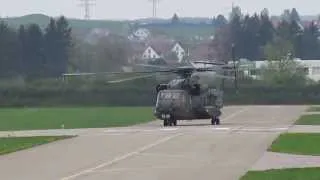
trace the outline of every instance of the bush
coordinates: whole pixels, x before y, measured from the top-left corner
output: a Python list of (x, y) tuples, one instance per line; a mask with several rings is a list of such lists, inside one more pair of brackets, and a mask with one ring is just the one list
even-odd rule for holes
[[(25, 106), (153, 106), (156, 99), (155, 88), (158, 82), (152, 79), (134, 81), (129, 83), (111, 84), (107, 84), (100, 82), (63, 82), (59, 80), (39, 81), (28, 82), (11, 85), (0, 84), (0, 107)], [(248, 105), (279, 104), (319, 104), (320, 100), (320, 93), (319, 95), (320, 84), (305, 86), (268, 86), (260, 84), (246, 84), (240, 86), (237, 94), (233, 87), (226, 88), (224, 94), (224, 103), (228, 105), (236, 105), (244, 104)]]

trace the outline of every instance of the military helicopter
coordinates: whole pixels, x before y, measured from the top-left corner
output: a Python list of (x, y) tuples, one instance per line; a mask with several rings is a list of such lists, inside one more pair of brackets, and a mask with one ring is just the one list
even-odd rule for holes
[[(103, 74), (123, 74), (138, 73), (153, 74), (172, 73), (178, 76), (165, 84), (159, 84), (155, 87), (156, 95), (156, 101), (153, 114), (154, 113), (155, 117), (163, 121), (163, 126), (177, 126), (177, 120), (190, 120), (211, 119), (211, 125), (220, 125), (221, 110), (223, 107), (223, 85), (225, 79), (234, 80), (237, 78), (235, 77), (226, 75), (227, 72), (235, 72), (235, 66), (230, 66), (230, 65), (218, 62), (202, 61), (193, 61), (188, 65), (176, 67), (161, 66), (145, 64), (137, 64), (145, 68), (150, 68), (154, 69), (150, 71), (128, 72), (106, 72)], [(64, 74), (64, 76), (94, 75), (98, 73), (80, 73), (78, 74)], [(109, 82), (112, 83), (118, 83), (133, 80), (138, 78), (133, 77), (122, 80)], [(145, 76), (140, 77), (144, 78)]]
[[(223, 85), (225, 79), (234, 80), (235, 77), (226, 75), (226, 72), (234, 72), (234, 66), (232, 66), (216, 62), (200, 61), (194, 61), (191, 66), (184, 66), (170, 69), (166, 71), (162, 70), (155, 72), (170, 72), (179, 75), (174, 79), (165, 84), (161, 84), (157, 85), (156, 90), (157, 97), (156, 98), (156, 103), (154, 109), (154, 114), (158, 119), (163, 120), (163, 126), (176, 126), (178, 120), (192, 120), (211, 119), (211, 125), (220, 125), (221, 110), (223, 107)], [(200, 64), (203, 66), (196, 66)]]

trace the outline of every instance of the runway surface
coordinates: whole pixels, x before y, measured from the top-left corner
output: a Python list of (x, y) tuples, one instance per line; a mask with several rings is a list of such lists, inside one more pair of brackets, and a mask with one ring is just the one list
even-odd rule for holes
[(0, 169), (1, 179), (12, 180), (104, 180), (165, 180), (169, 179), (180, 180), (192, 180), (196, 179), (209, 180), (215, 179), (220, 180), (236, 180), (247, 172), (261, 157), (272, 142), (279, 134), (288, 130), (296, 119), (305, 111), (306, 107), (302, 106), (231, 106), (223, 108), (223, 115), (221, 119), (222, 126), (210, 126), (210, 120), (186, 121), (178, 122), (178, 127), (162, 128), (162, 122), (157, 121), (146, 124), (123, 128), (99, 129), (65, 130), (24, 132), (14, 133), (26, 136), (39, 133), (70, 134), (78, 135), (78, 137), (41, 146), (0, 157)]

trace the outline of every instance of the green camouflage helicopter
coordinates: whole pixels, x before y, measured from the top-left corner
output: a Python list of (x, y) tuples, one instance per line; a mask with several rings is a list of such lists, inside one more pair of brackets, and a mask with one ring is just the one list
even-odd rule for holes
[[(157, 85), (156, 90), (157, 95), (156, 98), (156, 103), (154, 109), (154, 114), (158, 119), (163, 120), (163, 126), (176, 126), (178, 120), (192, 120), (211, 119), (211, 125), (220, 125), (221, 110), (223, 107), (223, 85), (225, 79), (233, 80), (237, 79), (233, 76), (225, 75), (229, 72), (234, 72), (235, 67), (217, 62), (201, 61), (193, 61), (190, 66), (184, 66), (173, 68), (165, 67), (161, 66), (162, 69), (154, 72), (167, 73), (176, 73), (178, 76), (167, 83)], [(144, 65), (147, 67), (151, 65)]]
[[(178, 120), (192, 120), (211, 119), (211, 125), (220, 125), (221, 110), (223, 107), (223, 87), (225, 79), (236, 80), (236, 73), (230, 73), (235, 75), (235, 77), (231, 75), (225, 75), (229, 72), (235, 72), (235, 66), (226, 64), (220, 62), (200, 61), (194, 61), (185, 66), (175, 67), (161, 66), (145, 64), (138, 64), (139, 67), (150, 68), (153, 70), (134, 72), (107, 72), (103, 74), (128, 74), (132, 73), (157, 74), (164, 74), (173, 73), (178, 76), (165, 84), (159, 84), (155, 87), (156, 91), (156, 102), (154, 108), (154, 113), (155, 117), (163, 121), (163, 126), (176, 126)], [(118, 83), (133, 80), (139, 78), (144, 78), (150, 76), (143, 76), (139, 77), (134, 77), (116, 81), (108, 82), (111, 83)], [(93, 75), (98, 73), (81, 73), (77, 74), (64, 74), (64, 76), (70, 76)]]

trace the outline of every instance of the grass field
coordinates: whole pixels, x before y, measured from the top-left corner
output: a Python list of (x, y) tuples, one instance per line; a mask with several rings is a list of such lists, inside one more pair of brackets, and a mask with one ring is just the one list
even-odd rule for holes
[(25, 149), (31, 148), (35, 146), (37, 146), (64, 139), (68, 138), (70, 137), (61, 136), (59, 137), (20, 137), (4, 138), (0, 138), (0, 155), (8, 154), (14, 152)]
[(297, 125), (320, 125), (320, 114), (311, 114), (309, 115), (304, 115), (299, 118), (295, 123)]
[(283, 169), (279, 170), (259, 171), (250, 171), (244, 176), (239, 180), (319, 180), (320, 178), (320, 168), (302, 168), (300, 169)]
[(286, 153), (294, 154), (307, 155), (320, 155), (320, 133), (284, 133), (286, 134), (281, 134), (273, 143), (269, 149), (269, 151), (275, 152)]
[(319, 112), (320, 111), (320, 107), (318, 106), (313, 106), (309, 108), (306, 110), (309, 112)]
[(65, 129), (83, 128), (97, 128), (106, 127), (123, 126), (127, 126), (150, 121), (154, 119), (152, 109), (151, 107), (85, 107), (81, 108), (26, 108), (0, 109), (0, 131), (15, 130), (27, 130), (50, 129), (61, 129), (63, 124)]

